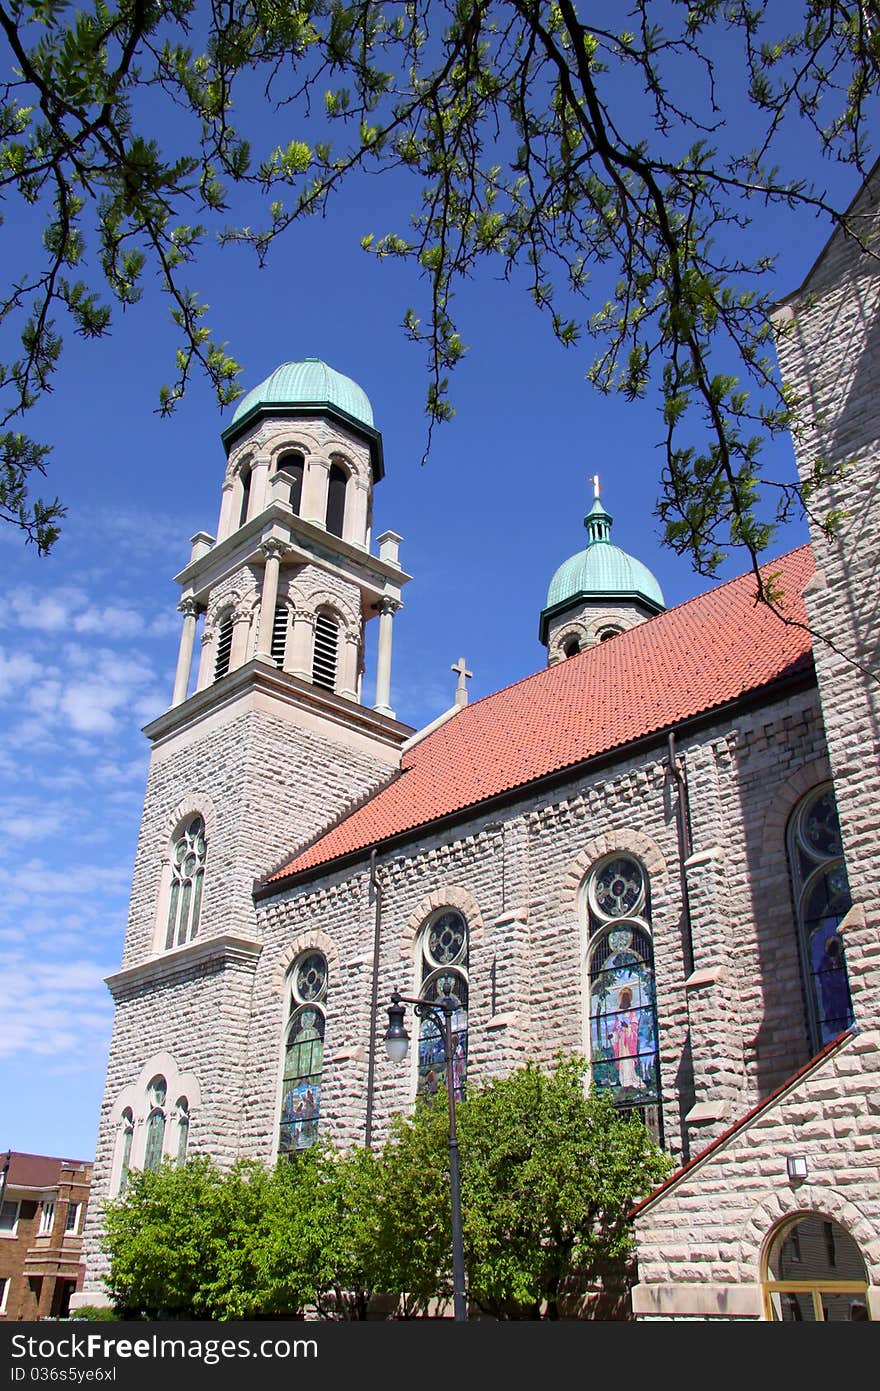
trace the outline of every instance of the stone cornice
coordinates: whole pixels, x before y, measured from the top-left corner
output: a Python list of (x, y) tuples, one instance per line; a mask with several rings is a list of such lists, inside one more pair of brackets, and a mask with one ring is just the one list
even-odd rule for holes
[(547, 645), (548, 630), (552, 621), (570, 609), (588, 604), (597, 610), (628, 605), (645, 611), (649, 618), (666, 611), (664, 607), (637, 590), (619, 591), (590, 591), (582, 590), (542, 610), (539, 620), (539, 639), (542, 644)]
[(139, 965), (121, 970), (104, 979), (114, 1000), (122, 999), (144, 986), (162, 983), (189, 976), (194, 968), (212, 964), (221, 969), (229, 965), (245, 965), (254, 970), (262, 950), (262, 943), (258, 940), (234, 934), (225, 934), (215, 937), (200, 939), (151, 958)]
[(185, 566), (174, 578), (190, 595), (197, 597), (206, 593), (224, 576), (232, 570), (248, 564), (264, 565), (261, 545), (268, 539), (290, 543), (292, 548), (289, 558), (306, 564), (317, 557), (323, 564), (334, 566), (343, 577), (375, 590), (377, 596), (383, 594), (387, 584), (399, 587), (413, 578), (400, 568), (329, 532), (323, 527), (296, 514), (288, 504), (275, 500), (242, 527)]
[(314, 685), (257, 658), (254, 658), (171, 708), (144, 727), (143, 732), (157, 744), (238, 701), (249, 693), (264, 692), (290, 705), (307, 710), (343, 727), (352, 729), (397, 751), (413, 732), (412, 727), (385, 716), (361, 704)]

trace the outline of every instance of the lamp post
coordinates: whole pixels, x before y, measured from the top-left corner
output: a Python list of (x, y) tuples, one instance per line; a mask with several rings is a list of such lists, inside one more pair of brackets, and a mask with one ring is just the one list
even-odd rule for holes
[(439, 1030), (444, 1045), (447, 1096), (449, 1111), (449, 1157), (453, 1271), (453, 1297), (455, 1321), (467, 1321), (467, 1306), (463, 1242), (459, 1157), (456, 1124), (456, 1106), (453, 1065), (454, 1039), (452, 1020), (461, 1003), (447, 988), (438, 1000), (430, 1000), (420, 997), (404, 997), (394, 990), (388, 1010), (389, 1024), (384, 1040), (387, 1055), (393, 1062), (401, 1062), (406, 1058), (410, 1040), (404, 1024), (405, 1005), (413, 1005), (417, 1019), (431, 1018)]

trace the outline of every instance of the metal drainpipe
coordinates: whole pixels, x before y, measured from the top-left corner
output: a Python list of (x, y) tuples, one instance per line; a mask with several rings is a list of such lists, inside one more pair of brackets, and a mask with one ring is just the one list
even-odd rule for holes
[(370, 887), (374, 896), (375, 908), (372, 976), (368, 1047), (367, 1095), (365, 1130), (365, 1148), (370, 1150), (372, 1146), (373, 1114), (373, 1100), (377, 1039), (377, 1018), (382, 901), (382, 891), (376, 871), (376, 847), (370, 853)]
[(690, 975), (694, 969), (694, 955), (692, 929), (686, 861), (691, 853), (690, 816), (687, 783), (685, 774), (678, 766), (674, 732), (668, 734), (669, 771), (677, 786), (676, 820), (679, 855), (679, 867), (683, 914), (683, 944), (686, 975)]
[[(674, 732), (669, 732), (668, 739), (669, 772), (676, 784), (678, 795), (676, 801), (676, 821), (679, 856), (679, 867), (683, 920), (682, 944), (686, 979), (694, 971), (694, 951), (687, 871), (685, 863), (692, 850), (688, 791), (685, 771), (678, 766)], [(689, 1104), (693, 1102), (693, 1095), (683, 1094), (680, 1084), (678, 1088), (683, 1159), (686, 1164), (690, 1157), (690, 1142), (682, 1100)], [(690, 1046), (692, 1038), (689, 995), (685, 989), (685, 1003), (687, 1022), (687, 1037)], [(694, 1084), (691, 1076), (691, 1089)]]

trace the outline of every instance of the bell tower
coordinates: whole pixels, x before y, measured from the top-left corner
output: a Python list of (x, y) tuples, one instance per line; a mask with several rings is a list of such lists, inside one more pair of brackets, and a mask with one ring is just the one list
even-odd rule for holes
[[(102, 1262), (97, 1235), (101, 1200), (119, 1193), (129, 1168), (150, 1167), (190, 1149), (228, 1163), (243, 1152), (242, 1118), (248, 1091), (246, 1063), (253, 981), (263, 947), (252, 896), (253, 882), (395, 774), (410, 727), (397, 722), (391, 704), (392, 625), (408, 578), (398, 562), (399, 535), (387, 530), (371, 545), (374, 488), (384, 473), (382, 442), (365, 392), (353, 381), (315, 358), (284, 364), (244, 397), (222, 436), (227, 456), (216, 537), (199, 531), (180, 574), (182, 628), (170, 706), (146, 727), (151, 754), (121, 968), (107, 980), (116, 1008), (94, 1173), (94, 1201), (85, 1238), (87, 1286), (78, 1303), (99, 1300)], [(367, 625), (379, 623), (374, 699), (366, 703), (364, 650)]]
[(172, 705), (182, 704), (189, 690), (197, 620), (205, 617), (195, 689), (200, 693), (253, 658), (355, 704), (361, 704), (365, 626), (378, 613), (380, 626), (374, 711), (393, 719), (390, 698), (391, 627), (406, 577), (398, 563), (399, 536), (389, 531), (378, 537), (378, 556), (370, 554), (374, 486), (384, 475), (382, 440), (374, 426), (370, 402), (360, 387), (316, 358), (282, 365), (243, 399), (222, 436), (228, 456), (216, 540), (204, 531), (194, 536), (189, 563), (178, 576), (184, 620)]

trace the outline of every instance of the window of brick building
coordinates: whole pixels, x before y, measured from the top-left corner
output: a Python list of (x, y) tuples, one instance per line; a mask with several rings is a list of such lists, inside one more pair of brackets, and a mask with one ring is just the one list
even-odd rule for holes
[(17, 1236), (20, 1204), (16, 1201), (3, 1201), (0, 1213), (0, 1236)]

